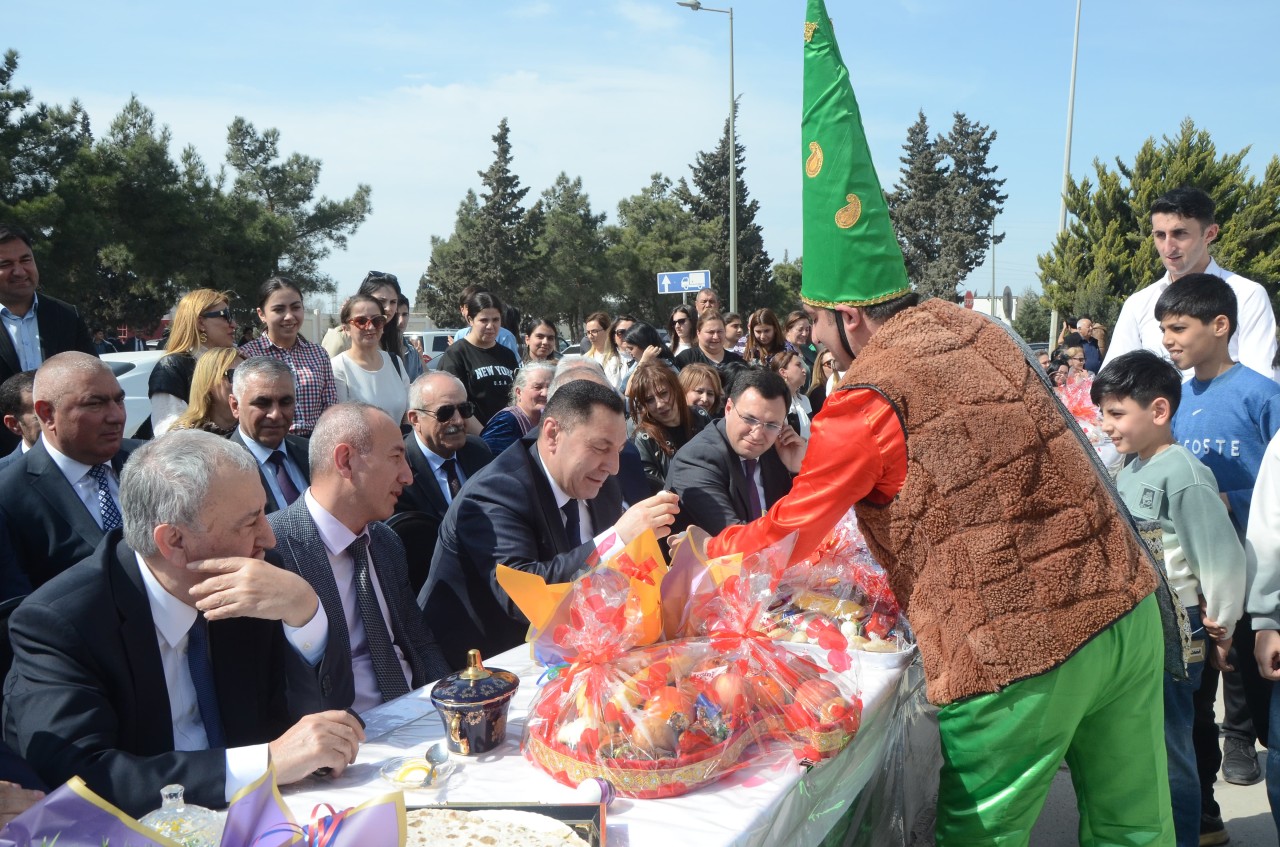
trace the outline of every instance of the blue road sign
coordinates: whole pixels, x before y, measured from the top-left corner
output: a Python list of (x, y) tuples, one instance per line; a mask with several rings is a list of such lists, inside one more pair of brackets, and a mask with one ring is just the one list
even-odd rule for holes
[(659, 273), (657, 278), (658, 294), (682, 294), (699, 291), (710, 287), (710, 275), (708, 270), (697, 270), (695, 271), (682, 271)]

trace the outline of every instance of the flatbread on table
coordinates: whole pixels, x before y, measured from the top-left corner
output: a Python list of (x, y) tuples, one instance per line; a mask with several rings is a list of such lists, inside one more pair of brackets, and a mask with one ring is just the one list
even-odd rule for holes
[(406, 847), (500, 847), (587, 847), (587, 843), (566, 824), (545, 815), (517, 810), (496, 810), (470, 811), (442, 808), (410, 810), (406, 812)]

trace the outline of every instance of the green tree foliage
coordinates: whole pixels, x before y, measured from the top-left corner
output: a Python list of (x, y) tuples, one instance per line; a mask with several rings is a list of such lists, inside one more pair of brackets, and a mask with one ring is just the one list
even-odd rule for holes
[(544, 211), (543, 227), (536, 247), (542, 258), (546, 284), (535, 291), (525, 288), (525, 300), (520, 305), (526, 314), (559, 318), (565, 322), (572, 338), (580, 338), (585, 316), (602, 306), (602, 294), (607, 290), (608, 262), (604, 229), (605, 213), (594, 214), (580, 177), (571, 180), (562, 171), (551, 186), (543, 192), (541, 200)]
[(321, 174), (321, 161), (295, 152), (285, 159), (280, 159), (278, 130), (270, 128), (258, 134), (253, 124), (237, 116), (228, 129), (227, 163), (235, 173), (232, 194), (239, 198), (256, 201), (267, 214), (255, 222), (261, 235), (277, 238), (279, 257), (273, 272), (286, 274), (318, 290), (333, 291), (335, 282), (319, 272), (319, 263), (329, 256), (333, 248), (346, 249), (348, 239), (371, 212), (371, 187), (361, 183), (351, 197), (341, 200), (315, 196)]
[(228, 163), (238, 176), (229, 191), (222, 171), (212, 179), (194, 149), (185, 149), (175, 163), (170, 153), (171, 134), (141, 102), (131, 98), (101, 139), (94, 140), (86, 113), (75, 101), (67, 109), (37, 104), (28, 89), (13, 87), (19, 56), (9, 50), (0, 73), (0, 218), (24, 226), (36, 235), (43, 290), (78, 305), (90, 325), (107, 327), (126, 322), (137, 328), (151, 328), (184, 291), (201, 286), (232, 290), (245, 317), (260, 282), (280, 271), (294, 274), (305, 289), (332, 287), (316, 268), (334, 246), (345, 247), (346, 239), (369, 213), (369, 187), (362, 186), (346, 201), (313, 200), (321, 163), (296, 154), (278, 163), (278, 133), (271, 129), (259, 135), (239, 117), (230, 127)]
[(478, 198), (471, 192), (460, 208), (454, 233), (447, 238), (432, 237), (432, 253), (426, 273), (420, 278), (416, 305), (438, 322), (450, 325), (458, 321), (457, 297), (467, 285), (480, 285), (495, 293), (505, 302), (511, 302), (524, 311), (526, 302), (536, 302), (544, 279), (542, 261), (536, 247), (543, 228), (544, 211), (540, 200), (527, 210), (521, 204), (530, 188), (521, 186), (519, 178), (511, 169), (512, 155), (508, 122), (503, 117), (494, 136), (495, 158), (488, 170), (479, 172), (483, 188)]
[(1049, 342), (1050, 322), (1050, 310), (1046, 301), (1040, 294), (1028, 289), (1018, 299), (1017, 314), (1012, 323), (1013, 329), (1025, 340), (1030, 343)]
[[(729, 180), (730, 150), (729, 123), (726, 119), (722, 136), (714, 151), (697, 153), (695, 164), (691, 165), (693, 187), (681, 178), (675, 194), (700, 222), (715, 224), (719, 233), (709, 265), (712, 282), (727, 308), (728, 304), (729, 266)], [(754, 220), (760, 205), (750, 197), (744, 178), (745, 147), (740, 143), (733, 144), (736, 187), (737, 290), (738, 310), (744, 315), (763, 307), (779, 309), (785, 301), (774, 287), (771, 270), (771, 261), (763, 246), (762, 227)]]
[(1274, 301), (1280, 270), (1280, 158), (1273, 156), (1259, 181), (1250, 176), (1243, 160), (1249, 149), (1219, 156), (1210, 134), (1186, 118), (1175, 137), (1147, 138), (1130, 164), (1116, 158), (1114, 170), (1099, 160), (1093, 162), (1093, 178), (1069, 179), (1065, 200), (1070, 217), (1067, 229), (1057, 236), (1051, 250), (1037, 259), (1047, 300), (1062, 312), (1115, 315), (1127, 296), (1164, 276), (1164, 271), (1151, 239), (1150, 204), (1164, 192), (1180, 186), (1194, 186), (1206, 191), (1215, 201), (1221, 231), (1211, 253), (1225, 267), (1266, 285)]
[(983, 261), (990, 246), (1003, 240), (1005, 234), (992, 232), (993, 223), (1008, 196), (999, 192), (1006, 180), (996, 178), (997, 167), (988, 163), (996, 132), (956, 111), (949, 134), (932, 137), (923, 110), (908, 131), (900, 180), (887, 195), (891, 216), (904, 256), (910, 280), (919, 292), (954, 300), (957, 286)]
[(654, 173), (648, 186), (638, 193), (618, 202), (618, 225), (606, 227), (607, 252), (617, 309), (626, 311), (641, 319), (663, 326), (671, 311), (680, 301), (676, 296), (657, 294), (656, 277), (662, 271), (703, 269), (711, 266), (721, 231), (716, 221), (701, 221), (680, 201), (670, 179), (659, 173)]
[(774, 265), (772, 270), (775, 285), (777, 289), (779, 302), (778, 314), (781, 319), (785, 320), (785, 315), (801, 306), (800, 298), (802, 279), (802, 257), (797, 257), (793, 262), (789, 258), (789, 254), (784, 250), (784, 256), (782, 261)]

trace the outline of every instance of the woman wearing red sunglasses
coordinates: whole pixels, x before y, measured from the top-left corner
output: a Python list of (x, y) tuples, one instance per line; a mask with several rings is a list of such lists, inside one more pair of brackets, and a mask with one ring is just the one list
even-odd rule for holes
[(332, 364), (339, 402), (353, 400), (368, 403), (384, 410), (399, 424), (403, 422), (408, 408), (408, 379), (403, 369), (398, 367), (380, 344), (388, 319), (381, 304), (370, 295), (357, 294), (344, 302), (340, 315), (343, 330), (351, 340), (351, 347), (332, 359)]

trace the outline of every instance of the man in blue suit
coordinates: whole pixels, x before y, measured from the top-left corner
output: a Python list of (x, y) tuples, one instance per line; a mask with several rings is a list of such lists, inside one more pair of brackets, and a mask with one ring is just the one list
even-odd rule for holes
[(410, 591), (404, 547), (394, 532), (381, 522), (392, 514), (402, 489), (412, 481), (398, 425), (382, 410), (359, 402), (333, 405), (322, 414), (311, 437), (311, 486), (291, 506), (267, 517), (276, 535), (276, 551), (285, 567), (306, 579), (319, 596), (329, 620), (329, 638), (338, 644), (344, 658), (342, 672), (334, 676), (334, 687), (323, 693), (325, 708), (353, 708), (360, 713), (446, 675), (450, 670)]
[(467, 650), (475, 647), (487, 656), (521, 644), (530, 623), (496, 582), (495, 563), (539, 574), (551, 583), (572, 581), (582, 570), (597, 547), (624, 546), (648, 528), (665, 537), (678, 509), (676, 495), (664, 491), (625, 508), (618, 478), (619, 453), (628, 440), (621, 398), (609, 388), (586, 379), (566, 383), (550, 397), (539, 427), (474, 475), (446, 513), (427, 582), (418, 601), (439, 638), (450, 666), (463, 667)]

